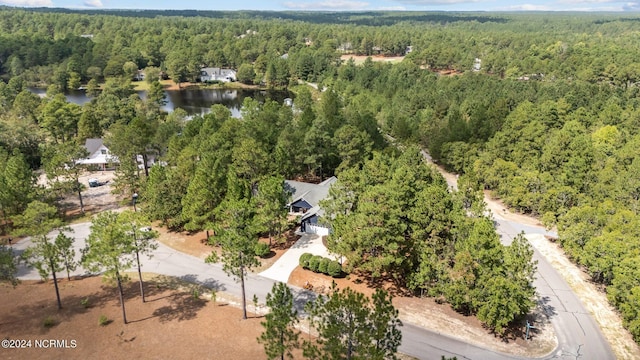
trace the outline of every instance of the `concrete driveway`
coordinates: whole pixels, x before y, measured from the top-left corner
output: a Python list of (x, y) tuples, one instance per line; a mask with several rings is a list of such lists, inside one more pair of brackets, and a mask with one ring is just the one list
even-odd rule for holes
[(268, 269), (258, 274), (263, 277), (282, 282), (287, 282), (289, 277), (292, 272), (299, 264), (299, 259), (302, 254), (309, 253), (333, 259), (337, 258), (331, 255), (323, 244), (321, 236), (314, 234), (301, 233), (301, 238), (288, 250)]

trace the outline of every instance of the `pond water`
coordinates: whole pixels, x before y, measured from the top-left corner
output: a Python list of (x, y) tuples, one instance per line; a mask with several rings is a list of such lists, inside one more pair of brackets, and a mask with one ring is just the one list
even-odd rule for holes
[[(291, 94), (286, 91), (274, 91), (242, 89), (184, 89), (182, 90), (171, 90), (165, 91), (167, 104), (164, 106), (164, 110), (170, 112), (177, 108), (181, 108), (186, 111), (189, 115), (201, 115), (209, 112), (212, 105), (217, 104), (221, 104), (227, 107), (231, 112), (233, 117), (240, 117), (240, 109), (245, 98), (252, 98), (262, 103), (268, 98), (282, 104), (285, 98), (291, 97)], [(81, 90), (74, 90), (65, 94), (67, 101), (80, 105), (82, 105), (92, 100)], [(46, 89), (30, 88), (29, 90), (37, 95), (42, 96), (46, 93)], [(146, 99), (146, 91), (139, 91), (138, 94), (142, 99)]]

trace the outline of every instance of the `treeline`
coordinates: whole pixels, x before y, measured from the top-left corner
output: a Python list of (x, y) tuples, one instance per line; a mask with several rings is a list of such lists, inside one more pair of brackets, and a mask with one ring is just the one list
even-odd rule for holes
[[(425, 163), (423, 156), (417, 148), (408, 148), (397, 158), (380, 154), (365, 162), (362, 169), (352, 168), (340, 174), (339, 182), (331, 188), (329, 198), (323, 205), (333, 231), (328, 237), (327, 246), (333, 252), (346, 258), (347, 269), (361, 273), (376, 283), (380, 280), (390, 280), (400, 287), (443, 299), (458, 311), (467, 314), (474, 314), (485, 324), (499, 334), (503, 334), (509, 324), (527, 314), (534, 304), (535, 289), (532, 284), (535, 266), (532, 262), (532, 248), (523, 236), (517, 236), (510, 246), (503, 246), (494, 228), (492, 220), (484, 216), (484, 205), (481, 196), (472, 189), (452, 194), (440, 174)], [(464, 188), (464, 179), (460, 185)]]
[(638, 97), (639, 88), (635, 84), (608, 82), (592, 82), (569, 79), (512, 80), (471, 73), (458, 76), (435, 76), (406, 61), (396, 65), (365, 62), (361, 67), (348, 63), (339, 69), (338, 75), (333, 81), (334, 89), (344, 94), (353, 94), (351, 102), (367, 101), (384, 131), (407, 141), (415, 141), (428, 148), (434, 158), (453, 171), (466, 175), (481, 188), (488, 189), (517, 211), (539, 216), (545, 225), (558, 228), (560, 242), (569, 256), (580, 265), (584, 265), (594, 281), (606, 285), (609, 298), (622, 314), (624, 322), (639, 342), (638, 319), (640, 309), (636, 293), (640, 290), (639, 274), (636, 265), (640, 244), (638, 235), (640, 190), (638, 179), (640, 168), (637, 149), (640, 144)]
[[(178, 110), (168, 114), (161, 111), (164, 93), (150, 90), (144, 102), (133, 92), (129, 80), (111, 77), (91, 101), (81, 106), (66, 102), (65, 97), (53, 88), (42, 98), (26, 90), (21, 77), (13, 77), (8, 84), (0, 83), (0, 99), (7, 105), (0, 110), (0, 163), (2, 187), (0, 209), (5, 225), (9, 224), (11, 217), (20, 214), (33, 199), (47, 200), (58, 203), (65, 193), (75, 193), (81, 198), (82, 185), (77, 182), (81, 171), (75, 161), (85, 158), (84, 143), (87, 138), (103, 138), (110, 150), (120, 161), (114, 186), (117, 193), (126, 198), (138, 191), (154, 217), (177, 229), (202, 230), (213, 212), (227, 193), (227, 177), (231, 173), (250, 188), (267, 177), (322, 179), (360, 163), (375, 149), (382, 149), (384, 142), (373, 117), (356, 111), (347, 114), (338, 95), (332, 91), (324, 91), (316, 102), (307, 86), (300, 86), (293, 108), (268, 100), (264, 104), (248, 98), (243, 105), (242, 120), (232, 118), (229, 110), (222, 105), (214, 106), (209, 114), (186, 121), (186, 112)], [(47, 191), (37, 186), (34, 171), (41, 168), (46, 172), (53, 187)], [(150, 171), (146, 165), (151, 156), (170, 165)], [(145, 164), (140, 170), (139, 163)]]
[(338, 171), (358, 165), (367, 158), (372, 150), (382, 148), (384, 143), (372, 117), (363, 117), (358, 114), (344, 114), (343, 107), (335, 92), (325, 91), (317, 103), (313, 101), (309, 89), (301, 87), (294, 102), (295, 112), (291, 108), (269, 101), (262, 104), (250, 99), (244, 101), (241, 120), (231, 117), (229, 110), (220, 105), (215, 105), (210, 113), (189, 121), (179, 135), (173, 136), (170, 140), (165, 160), (169, 166), (153, 168), (149, 177), (144, 195), (148, 202), (148, 209), (154, 217), (163, 220), (172, 227), (194, 230), (202, 230), (226, 194), (229, 173), (250, 188), (260, 188), (261, 179), (266, 176), (275, 175), (288, 179), (304, 177), (310, 180), (320, 180), (334, 174)]
[(219, 14), (141, 11), (86, 12), (57, 9), (22, 10), (2, 8), (0, 12), (0, 67), (5, 74), (22, 75), (33, 84), (56, 84), (64, 89), (72, 79), (85, 83), (92, 79), (100, 81), (107, 77), (133, 74), (122, 67), (135, 69), (158, 68), (176, 81), (195, 81), (202, 66), (229, 67), (241, 71), (240, 80), (247, 83), (266, 83), (271, 86), (284, 86), (298, 79), (315, 82), (332, 81), (339, 67), (339, 55), (343, 53), (366, 55), (405, 55), (411, 48), (409, 59), (417, 65), (434, 70), (470, 71), (480, 58), (480, 72), (510, 78), (563, 79), (628, 86), (640, 81), (640, 70), (635, 61), (640, 51), (633, 36), (636, 22), (614, 15), (555, 15), (506, 14), (499, 16), (467, 14), (401, 13), (276, 13), (244, 12)]

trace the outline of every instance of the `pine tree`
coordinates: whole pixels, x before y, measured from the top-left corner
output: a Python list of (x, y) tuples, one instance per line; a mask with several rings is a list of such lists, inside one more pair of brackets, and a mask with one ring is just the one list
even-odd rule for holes
[(258, 192), (256, 198), (258, 208), (256, 216), (258, 221), (262, 227), (266, 228), (269, 235), (269, 245), (271, 246), (272, 236), (280, 237), (287, 223), (287, 211), (286, 206), (288, 197), (284, 187), (284, 179), (280, 177), (269, 177), (258, 184)]
[(266, 303), (271, 311), (265, 316), (266, 321), (260, 323), (265, 329), (258, 339), (258, 342), (262, 343), (265, 349), (265, 352), (269, 360), (278, 358), (284, 360), (286, 356), (293, 359), (291, 350), (299, 346), (298, 342), (299, 332), (293, 328), (298, 322), (298, 314), (294, 307), (294, 296), (286, 283), (276, 283), (269, 294), (267, 294)]
[(7, 282), (15, 286), (17, 285), (18, 281), (16, 274), (17, 274), (17, 270), (18, 260), (14, 253), (12, 248), (8, 247), (3, 244), (0, 244), (0, 282)]
[(246, 303), (245, 282), (247, 271), (260, 264), (255, 255), (255, 246), (258, 240), (254, 222), (254, 205), (250, 203), (248, 199), (240, 197), (233, 197), (232, 195), (220, 205), (217, 216), (218, 224), (215, 230), (215, 242), (220, 244), (221, 252), (219, 256), (215, 251), (207, 258), (206, 262), (222, 262), (223, 266), (223, 271), (240, 282), (242, 291), (242, 297), (243, 319), (247, 319)]
[(158, 237), (158, 233), (150, 229), (150, 222), (139, 212), (132, 212), (128, 210), (125, 210), (118, 215), (118, 222), (122, 224), (125, 228), (129, 228), (129, 234), (132, 238), (132, 254), (135, 254), (135, 262), (139, 277), (140, 293), (141, 291), (142, 302), (145, 302), (144, 286), (141, 272), (140, 253), (151, 257), (152, 251), (157, 249), (158, 245), (154, 240)]
[[(78, 264), (75, 260), (75, 251), (73, 246), (74, 238), (67, 235), (61, 231), (56, 237), (54, 244), (58, 252), (59, 257), (66, 271), (68, 280), (70, 281), (70, 272), (76, 270)], [(66, 228), (63, 230), (67, 231), (71, 230), (70, 228)]]
[(318, 338), (316, 342), (305, 341), (303, 345), (304, 357), (330, 359), (350, 359), (354, 358), (371, 359), (396, 359), (395, 354), (401, 343), (402, 336), (398, 328), (403, 325), (398, 318), (398, 313), (391, 303), (391, 298), (383, 290), (379, 290), (374, 296), (373, 302), (362, 294), (354, 291), (349, 288), (338, 290), (334, 282), (331, 294), (326, 298), (321, 296), (307, 305), (311, 325), (318, 331)]
[[(14, 222), (17, 228), (17, 234), (22, 235), (32, 235), (32, 240), (34, 245), (28, 248), (23, 255), (28, 264), (36, 268), (43, 279), (47, 279), (52, 274), (56, 294), (58, 309), (62, 308), (56, 272), (61, 271), (64, 263), (64, 259), (55, 243), (49, 241), (48, 234), (55, 229), (62, 227), (62, 221), (58, 218), (56, 208), (38, 201), (30, 202), (23, 214), (15, 217)], [(60, 231), (71, 231), (68, 228)]]
[(91, 232), (88, 238), (86, 247), (83, 251), (82, 264), (88, 271), (95, 272), (103, 272), (103, 277), (116, 281), (123, 317), (124, 324), (127, 324), (125, 305), (124, 301), (123, 284), (128, 278), (125, 272), (134, 265), (134, 260), (130, 255), (134, 250), (133, 239), (130, 233), (130, 228), (123, 225), (122, 221), (118, 221), (118, 214), (114, 212), (109, 211), (98, 214), (93, 220), (91, 227)]

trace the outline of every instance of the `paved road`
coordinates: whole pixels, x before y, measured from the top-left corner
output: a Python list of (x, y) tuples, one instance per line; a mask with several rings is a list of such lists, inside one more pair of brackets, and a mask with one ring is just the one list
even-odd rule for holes
[[(546, 261), (536, 252), (536, 257), (539, 261), (536, 285), (550, 313), (551, 319), (558, 335), (560, 344), (558, 350), (546, 358), (563, 359), (576, 359), (578, 354), (587, 359), (614, 359), (611, 351), (596, 325), (564, 281)], [(142, 257), (143, 271), (174, 276), (190, 282), (198, 283), (240, 297), (240, 285), (225, 274), (219, 264), (206, 264), (200, 259), (177, 251), (161, 243), (151, 258)], [(449, 337), (426, 330), (410, 324), (406, 324), (402, 329), (403, 341), (400, 351), (420, 359), (439, 360), (443, 355), (460, 359), (487, 359), (504, 360), (518, 358), (477, 347)], [(271, 289), (275, 281), (262, 276), (250, 274), (246, 282), (248, 298), (255, 294), (263, 304), (267, 294)], [(498, 229), (506, 241), (522, 230), (535, 235), (542, 230), (498, 219)], [(77, 257), (79, 258), (80, 248), (84, 247), (84, 240), (89, 234), (89, 223), (73, 225)], [(299, 289), (294, 289), (296, 294), (296, 304), (300, 309), (309, 301), (314, 298), (315, 294)], [(18, 274), (21, 279), (40, 279), (35, 270), (20, 267)], [(28, 239), (13, 245), (16, 252), (21, 253), (30, 243)], [(82, 275), (85, 271), (79, 268), (73, 275)]]
[[(177, 251), (161, 243), (151, 257), (142, 257), (142, 271), (174, 276), (186, 281), (203, 285), (239, 297), (241, 293), (240, 285), (225, 274), (219, 264), (206, 264), (203, 260)], [(502, 360), (513, 359), (515, 357), (496, 353), (467, 344), (455, 339), (426, 330), (406, 323), (402, 329), (403, 335), (403, 341), (400, 351), (419, 359), (432, 360), (440, 360), (442, 355), (450, 357), (456, 356), (460, 359), (491, 359)], [(259, 275), (250, 274), (246, 280), (247, 292), (247, 297), (252, 298), (254, 293), (259, 299), (261, 303), (265, 303), (266, 295), (271, 289), (275, 281)], [(80, 258), (80, 249), (85, 246), (85, 240), (89, 233), (90, 223), (73, 224), (74, 233), (70, 234), (75, 238), (76, 256)], [(307, 302), (315, 298), (315, 294), (298, 288), (294, 288), (296, 306), (301, 310)], [(37, 271), (21, 266), (17, 275), (24, 280), (33, 280), (40, 279)], [(14, 245), (14, 251), (19, 254), (31, 243), (28, 238)], [(72, 275), (85, 275), (84, 269), (77, 269)], [(51, 236), (57, 235), (53, 232)], [(60, 295), (64, 298), (64, 293)]]
[[(538, 295), (538, 301), (542, 304), (554, 327), (559, 343), (557, 348), (549, 358), (594, 359), (615, 359), (612, 349), (595, 321), (561, 275), (556, 270), (539, 252), (534, 245), (534, 252), (533, 259), (538, 261), (536, 277), (534, 282)], [(556, 237), (557, 233), (546, 231), (543, 227), (526, 225), (513, 221), (507, 220), (494, 211), (492, 215), (496, 223), (496, 228), (501, 237), (502, 244), (508, 245), (517, 234), (524, 232), (526, 237), (550, 235)], [(439, 168), (450, 188), (457, 190), (457, 178)], [(433, 160), (427, 152), (422, 151), (423, 156), (432, 164)]]

